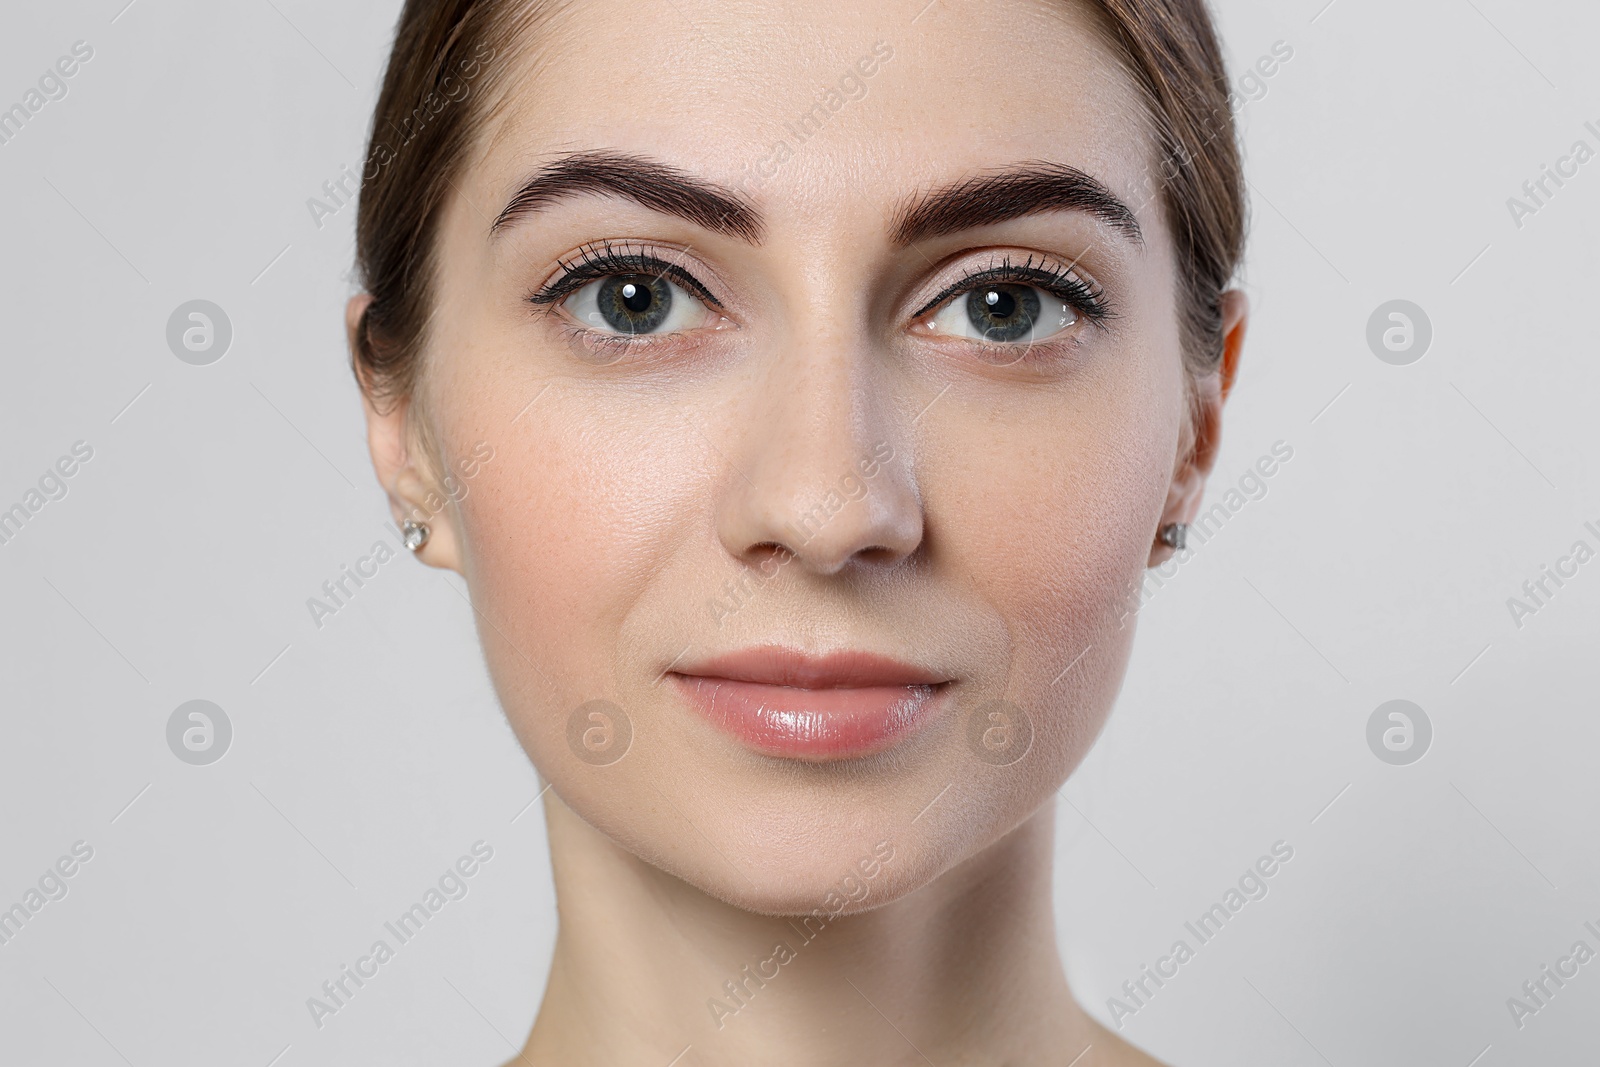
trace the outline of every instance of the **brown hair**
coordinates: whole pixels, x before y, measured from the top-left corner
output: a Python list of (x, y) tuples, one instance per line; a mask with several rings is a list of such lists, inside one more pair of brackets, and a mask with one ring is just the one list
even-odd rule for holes
[[(359, 381), (376, 403), (412, 395), (430, 316), (440, 211), (477, 134), (496, 111), (493, 102), (516, 43), (542, 18), (552, 3), (503, 0), (406, 0), (375, 112), (368, 160), (363, 170), (356, 229), (356, 256), (360, 280), (372, 299), (357, 329), (352, 361)], [(1084, 0), (1101, 20), (1108, 39), (1144, 96), (1157, 141), (1162, 209), (1174, 236), (1180, 285), (1178, 300), (1184, 359), (1192, 374), (1201, 375), (1217, 367), (1222, 351), (1220, 298), (1242, 255), (1245, 219), (1244, 181), (1229, 98), (1228, 79), (1205, 0)]]
[(1179, 309), (1183, 354), (1192, 373), (1202, 375), (1216, 367), (1222, 355), (1222, 295), (1242, 258), (1246, 217), (1245, 182), (1233, 118), (1229, 84), (1214, 26), (1204, 0), (1092, 0), (1126, 66), (1143, 92), (1157, 139), (1163, 211), (1173, 235), (1180, 277)]

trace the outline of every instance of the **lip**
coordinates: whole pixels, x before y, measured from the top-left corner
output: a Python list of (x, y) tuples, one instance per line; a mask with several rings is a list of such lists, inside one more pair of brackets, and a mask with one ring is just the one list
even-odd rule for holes
[(809, 761), (857, 758), (881, 752), (901, 741), (930, 718), (949, 679), (892, 658), (864, 651), (846, 650), (819, 656), (780, 646), (762, 646), (707, 659), (669, 672), (691, 706), (711, 723), (758, 752)]

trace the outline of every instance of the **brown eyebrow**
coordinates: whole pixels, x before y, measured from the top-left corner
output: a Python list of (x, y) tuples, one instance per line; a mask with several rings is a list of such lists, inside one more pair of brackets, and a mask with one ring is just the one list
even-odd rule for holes
[(892, 227), (892, 240), (902, 246), (980, 226), (993, 224), (1052, 210), (1078, 210), (1092, 215), (1135, 243), (1143, 245), (1142, 230), (1132, 210), (1097, 179), (1076, 167), (1045, 161), (1027, 161), (990, 173), (970, 176), (911, 198), (897, 212)]
[(519, 188), (489, 227), (491, 236), (554, 202), (569, 197), (591, 194), (627, 199), (653, 210), (672, 215), (712, 231), (759, 245), (764, 227), (759, 213), (736, 192), (666, 164), (642, 156), (604, 151), (587, 151), (569, 155), (542, 168)]

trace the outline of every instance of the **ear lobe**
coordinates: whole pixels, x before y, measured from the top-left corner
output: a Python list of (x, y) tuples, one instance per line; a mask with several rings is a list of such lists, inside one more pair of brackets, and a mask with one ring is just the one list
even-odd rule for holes
[[(1160, 524), (1177, 523), (1193, 524), (1199, 513), (1206, 481), (1215, 464), (1220, 449), (1223, 406), (1236, 380), (1248, 320), (1248, 297), (1236, 288), (1222, 294), (1223, 353), (1217, 369), (1195, 383), (1195, 396), (1192, 413), (1192, 443), (1175, 470)], [(1146, 566), (1154, 566), (1171, 557), (1176, 552), (1156, 537)]]
[(426, 524), (431, 532), (425, 545), (414, 554), (428, 565), (460, 571), (458, 544), (447, 497), (434, 487), (422, 457), (411, 447), (412, 439), (408, 422), (414, 411), (409, 397), (398, 397), (380, 410), (374, 401), (370, 380), (358, 355), (362, 315), (373, 298), (363, 293), (351, 298), (346, 307), (347, 336), (361, 390), (369, 451), (379, 484), (385, 489), (396, 528), (408, 520)]

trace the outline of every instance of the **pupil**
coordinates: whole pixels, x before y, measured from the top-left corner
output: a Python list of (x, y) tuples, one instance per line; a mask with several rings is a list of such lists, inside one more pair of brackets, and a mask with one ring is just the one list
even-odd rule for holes
[(648, 309), (652, 301), (652, 295), (650, 291), (632, 283), (628, 283), (621, 286), (622, 303), (630, 312), (641, 313)]
[(612, 276), (602, 282), (597, 297), (598, 311), (608, 326), (620, 333), (637, 334), (653, 332), (665, 321), (671, 309), (672, 297), (669, 285), (664, 279), (640, 275)]
[(1026, 285), (998, 285), (972, 291), (967, 298), (968, 319), (985, 340), (999, 342), (1011, 341), (1027, 337), (1032, 331), (1041, 311), (1041, 304), (1036, 289)]

